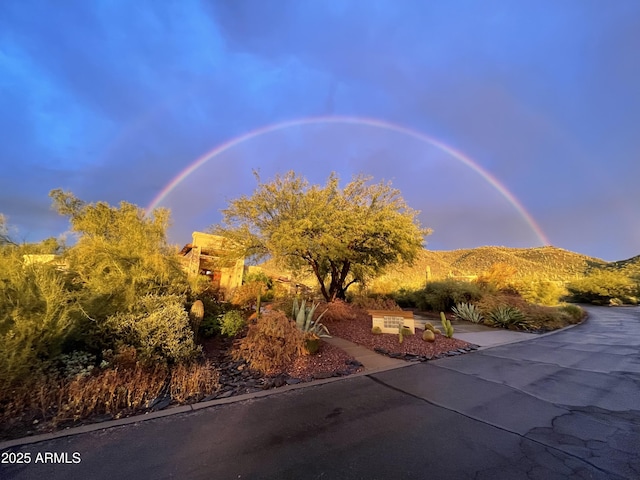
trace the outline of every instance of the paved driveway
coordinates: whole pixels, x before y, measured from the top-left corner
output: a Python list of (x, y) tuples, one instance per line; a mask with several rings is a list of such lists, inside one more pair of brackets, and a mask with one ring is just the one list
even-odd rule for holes
[(0, 465), (0, 478), (81, 478), (104, 479), (137, 478), (235, 479), (240, 478), (317, 479), (491, 479), (640, 478), (640, 308), (590, 308), (590, 321), (564, 332), (469, 354), (312, 387), (265, 398), (251, 400), (12, 449), (10, 453), (31, 453), (31, 458), (48, 453), (79, 453), (80, 463), (57, 464)]

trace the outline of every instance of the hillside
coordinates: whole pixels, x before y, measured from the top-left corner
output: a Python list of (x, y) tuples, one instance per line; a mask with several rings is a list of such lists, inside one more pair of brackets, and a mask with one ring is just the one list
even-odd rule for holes
[(602, 268), (609, 270), (617, 270), (629, 276), (640, 275), (640, 255), (628, 259), (620, 261), (612, 262), (606, 264)]
[[(582, 276), (595, 268), (638, 269), (640, 272), (640, 256), (625, 261), (608, 263), (603, 260), (555, 247), (517, 248), (486, 246), (472, 249), (463, 249), (447, 251), (423, 250), (412, 267), (396, 267), (372, 282), (373, 290), (388, 291), (402, 287), (416, 288), (423, 286), (428, 276), (431, 280), (443, 279), (448, 277), (471, 278), (489, 270), (495, 263), (504, 263), (516, 268), (515, 278), (534, 277), (557, 281), (568, 281)], [(279, 271), (272, 262), (267, 262), (260, 267), (270, 276), (291, 277)], [(298, 281), (312, 285), (314, 281), (313, 277), (298, 278)]]
[(496, 263), (508, 264), (516, 269), (516, 278), (534, 277), (557, 281), (567, 281), (584, 275), (593, 268), (603, 268), (612, 265), (600, 259), (587, 256), (555, 247), (517, 248), (487, 246), (470, 249), (464, 249), (448, 251), (438, 251), (424, 250), (412, 267), (401, 267), (389, 272), (374, 282), (374, 288), (386, 290), (402, 286), (413, 287), (423, 285), (427, 278), (427, 271), (433, 280), (451, 277), (474, 277), (487, 271)]

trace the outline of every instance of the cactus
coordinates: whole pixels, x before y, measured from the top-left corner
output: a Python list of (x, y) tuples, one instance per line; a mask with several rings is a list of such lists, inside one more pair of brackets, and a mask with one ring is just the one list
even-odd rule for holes
[(426, 329), (424, 330), (429, 330), (433, 332), (435, 334), (440, 334), (441, 332), (429, 322), (426, 322), (424, 328)]
[(454, 329), (452, 325), (451, 324), (450, 320), (447, 319), (444, 313), (445, 312), (440, 312), (441, 323), (442, 323), (445, 335), (449, 338), (453, 338)]
[(432, 330), (426, 329), (425, 329), (422, 336), (423, 341), (430, 342), (434, 342), (435, 340), (435, 334)]
[(406, 336), (408, 336), (413, 334), (410, 328), (403, 325), (399, 325), (398, 328), (399, 343), (403, 343), (405, 335)]
[(204, 306), (202, 300), (196, 300), (191, 307), (189, 314), (190, 319), (192, 328), (194, 332), (194, 336), (197, 340), (197, 337), (200, 325), (204, 317)]
[(372, 329), (371, 333), (375, 335), (383, 334), (382, 333), (382, 329), (378, 326), (373, 326)]

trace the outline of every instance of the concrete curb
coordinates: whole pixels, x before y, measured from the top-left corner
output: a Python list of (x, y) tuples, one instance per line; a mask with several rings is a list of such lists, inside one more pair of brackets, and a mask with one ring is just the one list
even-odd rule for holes
[[(215, 406), (235, 403), (282, 394), (305, 388), (309, 388), (352, 378), (371, 375), (394, 369), (416, 365), (416, 362), (403, 361), (402, 363), (366, 370), (346, 376), (335, 377), (307, 382), (246, 394), (187, 405), (180, 405), (162, 410), (120, 419), (68, 428), (60, 431), (31, 436), (0, 442), (0, 450), (48, 441), (71, 436), (128, 425), (164, 417), (196, 411)], [(562, 329), (537, 335), (531, 338), (525, 338), (486, 347), (479, 347), (477, 351), (489, 349), (508, 344), (527, 341), (562, 332), (582, 324), (587, 321), (588, 315), (579, 324), (571, 325)]]

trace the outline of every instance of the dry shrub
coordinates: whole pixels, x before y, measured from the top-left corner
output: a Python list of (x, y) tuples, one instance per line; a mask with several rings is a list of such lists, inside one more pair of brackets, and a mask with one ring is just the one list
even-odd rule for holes
[(210, 361), (203, 364), (197, 363), (189, 365), (178, 365), (172, 371), (170, 387), (170, 391), (172, 399), (180, 403), (184, 403), (190, 401), (197, 401), (217, 391), (220, 377), (219, 373)]
[(173, 400), (182, 403), (190, 401), (197, 401), (217, 391), (219, 384), (219, 373), (212, 364), (207, 362), (175, 366), (171, 372), (171, 378), (168, 383), (168, 370), (162, 363), (149, 369), (138, 364), (128, 368), (120, 366), (68, 381), (43, 376), (33, 377), (13, 388), (0, 391), (0, 437), (23, 435), (25, 428), (32, 428), (33, 424), (51, 421), (53, 426), (61, 422), (82, 420), (96, 415), (110, 414), (116, 417), (148, 408), (151, 402), (168, 390)]
[(255, 281), (253, 282), (246, 283), (236, 288), (233, 294), (232, 303), (241, 307), (242, 308), (247, 308), (255, 305), (257, 302), (258, 295), (260, 295), (266, 290), (266, 286), (265, 282)]
[(565, 327), (569, 325), (575, 324), (580, 322), (581, 318), (577, 318), (573, 316), (559, 307), (553, 307), (538, 305), (530, 305), (525, 314), (529, 323), (533, 329), (546, 330), (553, 330)]
[(250, 325), (246, 336), (237, 343), (233, 355), (236, 360), (244, 359), (255, 369), (267, 374), (279, 372), (285, 365), (291, 363), (299, 356), (305, 354), (304, 341), (304, 335), (282, 311), (269, 311), (255, 320), (255, 324)]
[(509, 306), (517, 308), (524, 313), (531, 305), (526, 302), (523, 298), (518, 295), (500, 293), (493, 295), (487, 295), (475, 303), (476, 306), (485, 316), (500, 306)]
[(356, 296), (351, 300), (351, 305), (358, 307), (365, 310), (401, 310), (397, 303), (391, 298), (383, 296)]
[(96, 375), (75, 379), (60, 389), (60, 406), (56, 421), (86, 418), (92, 415), (108, 413), (114, 415), (124, 410), (135, 410), (144, 408), (159, 395), (165, 383), (167, 376), (167, 371), (162, 365), (151, 368), (144, 368), (140, 366), (125, 370), (115, 369), (105, 370)]
[(509, 306), (514, 307), (521, 311), (524, 315), (527, 328), (531, 330), (552, 330), (564, 327), (581, 321), (573, 317), (568, 313), (563, 311), (562, 308), (546, 306), (528, 303), (527, 301), (517, 294), (503, 294), (491, 295), (485, 296), (476, 305), (484, 315), (488, 315), (492, 311), (501, 306)]
[(322, 302), (316, 310), (317, 316), (326, 311), (321, 319), (322, 323), (329, 323), (339, 321), (355, 321), (362, 318), (368, 318), (368, 315), (365, 310), (357, 306), (349, 304), (340, 300), (336, 300), (329, 303)]
[(0, 424), (3, 430), (10, 425), (24, 420), (25, 419), (29, 422), (39, 416), (46, 416), (49, 409), (49, 405), (55, 405), (57, 398), (55, 391), (56, 384), (53, 382), (48, 382), (44, 376), (36, 378), (30, 378), (18, 385), (14, 385), (12, 388), (0, 389)]

